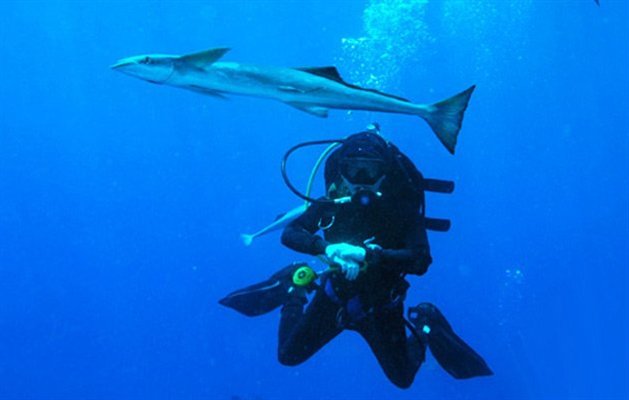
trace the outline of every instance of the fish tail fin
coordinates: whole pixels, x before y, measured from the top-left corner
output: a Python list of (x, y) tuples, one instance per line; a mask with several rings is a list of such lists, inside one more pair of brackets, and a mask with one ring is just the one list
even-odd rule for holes
[(462, 123), (464, 113), (468, 105), (469, 100), (476, 86), (474, 85), (469, 88), (447, 99), (428, 106), (419, 115), (426, 120), (441, 142), (451, 154), (454, 154), (458, 136)]
[(250, 246), (252, 243), (255, 237), (255, 235), (251, 234), (240, 234), (241, 238), (245, 246)]

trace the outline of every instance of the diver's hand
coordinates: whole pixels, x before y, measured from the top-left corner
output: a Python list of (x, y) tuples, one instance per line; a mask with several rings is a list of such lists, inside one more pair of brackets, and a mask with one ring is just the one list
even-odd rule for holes
[(366, 250), (362, 247), (351, 245), (347, 243), (339, 243), (337, 244), (332, 244), (327, 246), (325, 252), (327, 257), (331, 260), (336, 262), (335, 259), (337, 257), (347, 261), (354, 261), (355, 263), (359, 263), (364, 261), (366, 253)]
[(360, 265), (356, 262), (352, 260), (346, 260), (337, 256), (334, 258), (334, 262), (341, 266), (341, 271), (345, 276), (347, 280), (352, 281), (356, 279), (360, 271)]
[(330, 244), (326, 248), (326, 255), (329, 260), (340, 266), (342, 272), (348, 280), (352, 281), (356, 279), (360, 271), (360, 267), (359, 263), (363, 262), (365, 258), (366, 252), (364, 248), (346, 243)]
[(373, 243), (368, 243), (370, 244), (366, 244), (366, 248), (370, 250), (375, 251), (381, 250), (383, 249), (380, 245)]

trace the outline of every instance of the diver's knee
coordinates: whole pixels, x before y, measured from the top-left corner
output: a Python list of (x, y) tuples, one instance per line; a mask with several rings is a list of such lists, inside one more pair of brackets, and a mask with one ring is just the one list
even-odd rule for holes
[(392, 376), (390, 379), (392, 383), (396, 386), (401, 389), (406, 389), (410, 388), (414, 381), (414, 375), (412, 376), (400, 376), (393, 378)]
[(409, 319), (419, 331), (423, 331), (427, 334), (434, 329), (443, 329), (448, 331), (452, 331), (452, 328), (448, 321), (438, 308), (433, 303), (424, 302), (410, 309), (409, 310)]
[(413, 313), (416, 319), (425, 323), (434, 323), (443, 320), (444, 318), (442, 314), (439, 310), (433, 303), (423, 302), (418, 305), (413, 309)]
[(279, 347), (278, 352), (278, 359), (279, 363), (285, 366), (296, 366), (300, 364), (304, 361), (302, 358), (295, 355)]
[(418, 371), (419, 367), (414, 367), (410, 364), (402, 365), (395, 364), (390, 366), (390, 368), (383, 368), (385, 374), (391, 383), (392, 383), (397, 387), (401, 389), (408, 389), (413, 383), (416, 375)]
[(420, 311), (425, 315), (434, 315), (438, 313), (440, 313), (439, 312), (437, 308), (434, 304), (427, 302), (423, 302), (418, 305), (417, 308)]

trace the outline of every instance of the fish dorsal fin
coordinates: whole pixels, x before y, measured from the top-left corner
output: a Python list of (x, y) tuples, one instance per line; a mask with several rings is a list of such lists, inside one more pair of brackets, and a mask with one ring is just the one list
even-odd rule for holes
[(295, 69), (315, 75), (322, 77), (344, 84), (347, 84), (342, 78), (336, 67), (332, 66), (327, 66), (323, 67), (300, 67)]
[(184, 55), (179, 58), (187, 63), (195, 65), (197, 67), (202, 68), (211, 64), (217, 61), (225, 55), (231, 48), (215, 48), (213, 49), (207, 50), (195, 53)]
[(300, 67), (295, 69), (332, 80), (336, 82), (344, 85), (351, 88), (370, 92), (395, 99), (400, 101), (409, 102), (409, 100), (405, 98), (385, 93), (375, 89), (371, 89), (360, 87), (360, 86), (348, 83), (343, 80), (335, 66), (327, 66), (325, 67)]

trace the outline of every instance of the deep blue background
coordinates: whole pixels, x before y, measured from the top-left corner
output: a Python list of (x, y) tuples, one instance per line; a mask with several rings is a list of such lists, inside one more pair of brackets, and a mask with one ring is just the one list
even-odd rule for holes
[[(445, 152), (425, 123), (416, 117), (336, 111), (325, 121), (271, 101), (243, 98), (222, 102), (182, 90), (152, 85), (113, 72), (107, 67), (122, 57), (146, 53), (183, 53), (226, 45), (234, 48), (225, 59), (288, 66), (337, 64), (343, 75), (361, 71), (344, 52), (340, 39), (364, 35), (364, 1), (322, 2), (245, 1), (241, 2), (83, 2), (3, 1), (0, 10), (0, 398), (181, 398), (256, 399), (323, 398), (475, 399), (498, 398), (628, 398), (629, 134), (629, 2), (603, 0), (600, 8), (591, 1), (448, 1), (428, 3), (420, 21), (428, 31), (426, 37), (404, 38), (409, 46), (425, 42), (412, 58), (400, 61), (399, 72), (386, 90), (422, 103), (440, 100), (476, 83), (455, 158)], [(295, 368), (282, 367), (275, 359), (278, 313), (250, 320), (216, 304), (228, 292), (263, 278), (289, 262), (305, 258), (281, 247), (275, 233), (244, 248), (238, 235), (264, 226), (278, 213), (300, 204), (281, 183), (279, 161), (286, 148), (303, 140), (341, 137), (359, 130), (374, 119), (427, 176), (455, 179), (458, 188), (453, 196), (429, 195), (428, 214), (453, 218), (453, 229), (447, 234), (431, 234), (434, 262), (427, 276), (413, 279), (408, 302), (431, 301), (440, 306), (458, 332), (484, 356), (497, 375), (489, 378), (455, 382), (429, 356), (410, 391), (400, 391), (387, 381), (365, 343), (354, 333), (343, 334), (305, 364)], [(304, 154), (302, 161), (290, 164), (295, 178), (308, 174), (314, 154)]]

